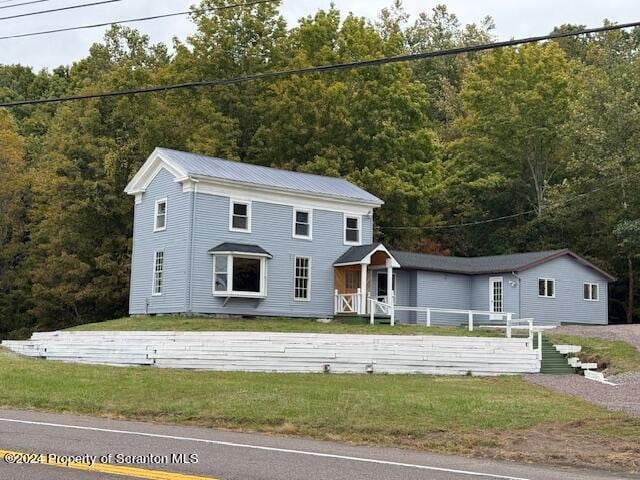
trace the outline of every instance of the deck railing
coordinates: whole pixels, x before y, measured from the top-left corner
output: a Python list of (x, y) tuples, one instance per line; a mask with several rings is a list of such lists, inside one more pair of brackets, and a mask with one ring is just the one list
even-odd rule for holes
[(340, 293), (335, 289), (334, 304), (334, 310), (336, 314), (359, 314), (361, 311), (361, 298), (362, 296), (359, 288), (356, 293)]

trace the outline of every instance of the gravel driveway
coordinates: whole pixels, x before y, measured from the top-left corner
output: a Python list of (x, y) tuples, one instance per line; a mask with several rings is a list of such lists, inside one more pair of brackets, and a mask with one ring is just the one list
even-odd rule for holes
[[(587, 379), (580, 375), (525, 375), (526, 380), (559, 392), (576, 396), (614, 411), (622, 411), (633, 416), (640, 417), (640, 372), (628, 372), (607, 378), (610, 382), (617, 383), (615, 387)], [(551, 332), (554, 334), (563, 334), (612, 340), (624, 340), (640, 349), (640, 323), (632, 325), (616, 325), (596, 326), (574, 325), (558, 327)]]
[(623, 325), (607, 325), (597, 326), (575, 325), (562, 326), (552, 330), (550, 334), (561, 334), (574, 335), (612, 340), (622, 340), (634, 345), (640, 350), (640, 324), (625, 324)]
[(620, 374), (607, 379), (618, 385), (612, 386), (587, 379), (581, 375), (555, 375), (545, 374), (525, 375), (525, 379), (535, 384), (543, 386), (559, 392), (576, 396), (614, 411), (622, 411), (633, 416), (640, 417), (640, 372)]

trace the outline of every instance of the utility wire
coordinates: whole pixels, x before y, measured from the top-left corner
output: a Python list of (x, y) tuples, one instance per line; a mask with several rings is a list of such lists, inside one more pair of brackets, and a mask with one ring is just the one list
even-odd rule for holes
[[(233, 4), (217, 7), (178, 12), (123, 20), (78, 26), (42, 31), (3, 36), (0, 36), (0, 40), (29, 37), (77, 30), (98, 28), (112, 25), (147, 21), (178, 16), (182, 16), (192, 14), (204, 13), (212, 11), (224, 10), (234, 8), (261, 4), (272, 3), (278, 0), (259, 0), (252, 2)], [(40, 1), (47, 1), (45, 0), (37, 0)], [(7, 7), (0, 7), (1, 8), (9, 8)]]
[(96, 2), (76, 5), (75, 5), (40, 11), (19, 14), (10, 16), (0, 17), (0, 21), (31, 16), (39, 15), (56, 12), (83, 8), (95, 6), (105, 4), (113, 3), (123, 1), (121, 0), (104, 0)]
[(547, 35), (462, 47), (440, 50), (358, 61), (263, 73), (249, 75), (224, 79), (218, 79), (130, 89), (125, 90), (27, 100), (0, 103), (0, 107), (10, 107), (81, 100), (122, 96), (126, 96), (200, 87), (239, 84), (253, 81), (274, 79), (297, 75), (338, 71), (343, 71), (367, 67), (456, 55), (464, 53), (477, 52), (518, 45), (534, 43), (542, 41), (588, 34), (611, 31), (640, 26), (640, 22), (632, 22), (623, 24), (606, 26), (569, 32), (560, 32)]
[[(379, 228), (383, 230), (404, 230), (427, 229), (431, 230), (448, 229), (493, 223), (532, 214), (538, 211), (534, 209), (529, 210), (508, 215), (482, 220), (460, 223), (437, 223), (419, 226), (380, 227)], [(559, 204), (548, 206), (546, 210), (551, 210), (564, 207), (571, 203), (611, 186), (623, 179), (628, 179), (640, 176), (640, 171), (627, 176), (617, 176), (612, 181), (588, 191), (570, 197)]]
[[(0, 6), (0, 9), (5, 9), (34, 4), (47, 2), (51, 0), (33, 0), (27, 2), (19, 3), (11, 5), (4, 6)], [(1, 3), (7, 3), (5, 2), (0, 2)]]

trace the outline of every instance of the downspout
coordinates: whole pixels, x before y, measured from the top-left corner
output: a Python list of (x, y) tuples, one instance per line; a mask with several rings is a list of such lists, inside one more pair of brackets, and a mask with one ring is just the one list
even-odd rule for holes
[(517, 279), (518, 293), (518, 318), (522, 318), (521, 309), (521, 302), (522, 298), (521, 293), (521, 279), (514, 270), (513, 272), (512, 270), (511, 275)]

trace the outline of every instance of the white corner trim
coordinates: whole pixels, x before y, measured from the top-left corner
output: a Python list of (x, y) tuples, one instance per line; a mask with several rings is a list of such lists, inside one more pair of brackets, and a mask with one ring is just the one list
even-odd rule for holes
[[(293, 207), (292, 224), (292, 237), (296, 239), (309, 240), (309, 241), (313, 239), (313, 209), (298, 207)], [(296, 223), (297, 212), (303, 212), (308, 214), (309, 236), (297, 235), (296, 232)]]
[[(234, 198), (229, 198), (229, 231), (234, 232), (247, 233), (251, 233), (252, 227), (252, 204), (251, 200), (242, 199)], [(233, 210), (234, 204), (242, 204), (247, 205), (247, 229), (235, 228), (233, 226)]]

